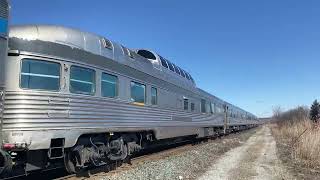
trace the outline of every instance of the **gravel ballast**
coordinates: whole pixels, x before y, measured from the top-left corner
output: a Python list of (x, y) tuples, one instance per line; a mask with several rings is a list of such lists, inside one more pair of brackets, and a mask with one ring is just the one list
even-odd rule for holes
[[(166, 179), (195, 179), (201, 176), (214, 161), (220, 156), (231, 149), (236, 147), (240, 145), (248, 139), (255, 131), (257, 130), (253, 129), (248, 131), (237, 134), (233, 134), (210, 142), (196, 145), (186, 151), (182, 152), (156, 160), (145, 161), (141, 164), (135, 165), (131, 168), (121, 171), (114, 173), (109, 173), (99, 174), (98, 176), (92, 177), (92, 179), (111, 180), (132, 180), (136, 179), (140, 180), (149, 179), (157, 179), (161, 180)], [(124, 166), (130, 166), (129, 164)]]

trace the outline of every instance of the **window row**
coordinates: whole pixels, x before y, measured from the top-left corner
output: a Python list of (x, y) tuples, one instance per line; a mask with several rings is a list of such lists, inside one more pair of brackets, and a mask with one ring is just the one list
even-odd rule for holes
[[(183, 104), (184, 110), (188, 110), (189, 108), (189, 99), (184, 98)], [(191, 111), (195, 111), (195, 105), (192, 101), (190, 104), (190, 109)]]
[(208, 101), (207, 101), (204, 99), (202, 99), (201, 102), (201, 112), (204, 113), (209, 113), (213, 114), (215, 113), (219, 114), (224, 113), (224, 109), (222, 105), (220, 104), (212, 103)]
[[(211, 103), (205, 100), (206, 99), (201, 99), (200, 105), (200, 109), (201, 113), (219, 114), (226, 112), (221, 104), (219, 105), (215, 103)], [(250, 119), (254, 119), (254, 118), (250, 116), (246, 116), (246, 115), (238, 111), (239, 112), (233, 112), (232, 110), (228, 110), (228, 116), (231, 117), (236, 118), (240, 118), (244, 119), (246, 118)], [(183, 102), (183, 106), (184, 110), (189, 110), (189, 99), (185, 98), (184, 98)], [(190, 107), (191, 111), (194, 111), (195, 109), (195, 105), (194, 103), (190, 103)]]
[[(60, 83), (61, 65), (58, 63), (39, 60), (27, 59), (22, 60), (21, 75), (20, 86), (24, 89), (33, 89), (55, 91), (60, 91)], [(70, 79), (69, 81), (70, 85), (69, 89), (71, 93), (79, 94), (94, 95), (96, 91), (96, 75), (95, 70), (78, 66), (72, 65), (70, 69)], [(101, 78), (101, 96), (113, 98), (118, 96), (118, 77), (114, 75), (106, 73), (102, 73)], [(146, 100), (146, 85), (136, 82), (132, 81), (130, 85), (131, 99), (132, 102), (141, 103), (145, 104)], [(155, 106), (158, 102), (157, 97), (158, 95), (157, 88), (151, 86), (151, 104)]]
[[(217, 105), (213, 103), (207, 102), (206, 100), (202, 99), (201, 98), (200, 107), (200, 111), (203, 113), (211, 113), (209, 114), (218, 113), (222, 113), (224, 112), (222, 108), (221, 108)], [(189, 110), (189, 99), (185, 98), (183, 100), (183, 106), (184, 110)], [(191, 111), (195, 111), (195, 105), (192, 101), (190, 104), (190, 109)]]
[[(195, 82), (191, 75), (187, 72), (182, 69), (161, 56), (160, 57), (160, 58), (162, 66), (180, 75), (185, 78), (194, 82)], [(149, 59), (155, 60), (156, 58), (154, 54), (146, 50), (140, 50), (136, 53), (139, 54), (141, 56), (146, 58)], [(102, 41), (103, 47), (107, 49), (113, 50), (113, 45), (111, 41), (105, 38), (103, 38)], [(124, 54), (132, 58), (134, 58), (133, 53), (134, 55), (134, 52), (127, 48), (123, 46), (121, 46)]]
[(194, 80), (190, 74), (182, 69), (161, 56), (158, 57), (160, 57), (161, 65), (166, 68), (172, 71), (173, 72), (174, 72), (183, 77), (194, 82)]
[[(23, 59), (22, 62), (21, 72), (20, 87), (24, 89), (31, 89), (55, 91), (60, 91), (60, 82), (61, 66), (59, 63), (40, 60), (28, 59)], [(79, 94), (94, 95), (96, 92), (96, 74), (95, 70), (73, 65), (70, 68), (69, 91), (72, 93)], [(118, 96), (118, 77), (114, 75), (106, 73), (102, 73), (101, 78), (101, 96), (113, 98)], [(145, 104), (146, 100), (146, 85), (132, 80), (130, 84), (131, 101), (140, 104)], [(205, 100), (206, 99), (201, 99), (200, 106), (200, 111), (203, 113), (223, 113), (224, 109), (218, 105)], [(150, 91), (151, 103), (153, 105), (158, 105), (158, 93), (157, 88), (151, 87)], [(195, 105), (192, 101), (191, 104), (188, 99), (184, 97), (183, 104), (183, 110), (189, 110), (189, 103), (190, 103), (190, 110), (195, 112)], [(231, 117), (238, 117), (245, 118), (248, 116), (238, 112), (233, 112), (229, 109), (228, 114)]]
[(249, 119), (253, 119), (253, 117), (248, 115), (247, 114), (247, 113), (244, 114), (238, 111), (229, 111), (228, 114), (229, 117), (238, 118), (244, 119), (248, 118)]
[[(161, 56), (158, 57), (160, 57), (161, 65), (166, 68), (174, 72), (183, 77), (194, 82), (194, 81), (191, 75), (182, 69)], [(156, 56), (151, 52), (146, 50), (138, 50), (137, 53), (138, 54), (143, 57), (148, 59), (155, 60), (156, 60)]]

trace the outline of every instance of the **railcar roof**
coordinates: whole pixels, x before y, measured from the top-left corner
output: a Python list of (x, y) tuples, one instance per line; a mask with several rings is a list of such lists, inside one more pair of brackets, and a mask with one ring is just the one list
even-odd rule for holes
[[(90, 52), (96, 54), (101, 55), (101, 48), (102, 40), (104, 37), (96, 35), (92, 33), (86, 32), (81, 31), (77, 29), (59, 26), (49, 25), (16, 25), (10, 27), (9, 36), (23, 39), (28, 40), (40, 40), (57, 43), (67, 45), (76, 48), (82, 49)], [(114, 43), (116, 42), (111, 42)]]
[[(150, 63), (155, 64), (161, 64), (161, 57), (156, 53), (152, 51), (148, 51), (155, 56), (155, 59), (150, 59), (145, 57), (137, 52), (142, 49), (134, 51), (120, 44), (110, 40), (102, 36), (72, 28), (65, 27), (61, 26), (49, 25), (19, 25), (10, 27), (10, 37), (28, 40), (39, 40), (47, 42), (51, 42), (66, 45), (71, 47), (76, 48), (98, 55), (104, 56), (114, 60), (118, 60), (122, 58), (125, 53), (128, 57), (133, 53), (138, 54), (139, 58), (144, 59)], [(195, 86), (195, 83), (189, 72), (187, 77), (180, 76), (175, 73), (170, 71), (164, 70), (163, 73), (167, 73), (171, 76), (176, 78), (178, 75), (180, 79), (188, 84)]]

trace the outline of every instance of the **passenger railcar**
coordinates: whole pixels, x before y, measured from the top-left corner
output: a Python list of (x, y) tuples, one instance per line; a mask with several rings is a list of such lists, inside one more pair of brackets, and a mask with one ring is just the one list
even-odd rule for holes
[[(4, 89), (5, 85), (4, 80), (4, 74), (5, 70), (4, 63), (7, 56), (8, 38), (8, 26), (9, 6), (7, 0), (1, 0), (0, 3), (0, 132), (1, 130), (0, 136), (0, 147), (2, 147), (2, 133), (1, 129), (2, 119), (3, 105)], [(6, 163), (8, 163), (10, 157), (5, 152), (0, 150), (0, 175), (2, 171), (2, 167), (6, 166), (5, 162)]]
[(129, 155), (154, 143), (179, 138), (198, 138), (210, 136), (227, 131), (244, 129), (256, 125), (257, 121), (255, 116), (198, 88), (191, 74), (172, 62), (156, 53), (145, 49), (132, 50), (101, 36), (65, 27), (41, 25), (10, 26), (8, 57), (2, 60), (5, 66), (4, 73), (5, 96), (2, 100), (4, 107), (2, 118), (1, 130), (3, 146), (1, 150), (3, 158), (6, 162), (1, 164), (7, 173), (20, 171), (28, 172), (65, 165), (68, 172), (75, 173), (85, 167), (102, 165), (112, 160), (123, 160)]

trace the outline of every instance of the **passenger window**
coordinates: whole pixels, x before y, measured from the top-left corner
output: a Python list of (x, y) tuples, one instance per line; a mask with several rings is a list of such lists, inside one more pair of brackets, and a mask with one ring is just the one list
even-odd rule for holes
[(166, 60), (165, 60), (160, 56), (161, 63), (163, 67), (168, 68), (168, 66)]
[(187, 79), (190, 80), (190, 78), (187, 72), (184, 71), (185, 74)]
[(117, 96), (118, 90), (118, 77), (116, 76), (104, 73), (102, 73), (101, 84), (101, 93), (103, 97), (112, 97), (112, 98)]
[(206, 113), (206, 101), (203, 99), (201, 99), (201, 111), (202, 113)]
[(214, 104), (212, 102), (210, 108), (210, 113), (213, 114), (214, 112)]
[(188, 110), (188, 99), (184, 99), (184, 110)]
[(193, 81), (193, 80), (190, 74), (188, 72), (187, 74), (189, 78), (189, 80)]
[(138, 103), (145, 104), (145, 85), (144, 85), (140, 83), (135, 82), (131, 82), (131, 100), (134, 102)]
[(143, 57), (149, 59), (156, 60), (156, 58), (152, 52), (145, 50), (140, 50), (136, 53)]
[(211, 112), (210, 109), (211, 111), (211, 106), (210, 102), (206, 102), (206, 111), (207, 113), (211, 113)]
[(195, 83), (195, 82), (192, 76), (190, 74), (190, 78), (193, 83)]
[(84, 94), (93, 95), (95, 92), (95, 71), (91, 69), (81, 67), (77, 66), (71, 66), (70, 75), (70, 91), (71, 93)]
[(194, 111), (195, 109), (195, 104), (193, 103), (191, 103), (191, 111)]
[(60, 64), (58, 63), (39, 60), (26, 59), (22, 60), (21, 76), (21, 80), (20, 84), (21, 88), (30, 89), (48, 90), (53, 91), (58, 91), (60, 88)]
[(157, 88), (153, 87), (151, 89), (151, 103), (152, 105), (156, 105), (157, 103)]
[(180, 68), (179, 67), (180, 72), (183, 77), (186, 77), (183, 70)]
[(113, 46), (110, 40), (109, 40), (105, 38), (103, 38), (103, 46), (108, 49), (112, 50)]
[(212, 104), (213, 108), (213, 113), (217, 113), (217, 105), (214, 103)]
[(133, 53), (131, 52), (132, 51), (127, 48), (123, 46), (121, 46), (124, 54), (130, 57), (130, 58), (134, 58)]
[(169, 69), (174, 72), (174, 68), (171, 62), (169, 61), (167, 61), (168, 65), (169, 65)]
[(219, 113), (222, 114), (224, 113), (224, 108), (221, 106), (223, 106), (222, 104), (219, 108)]
[(180, 75), (180, 71), (179, 70), (175, 64), (172, 64), (174, 68), (176, 73)]

